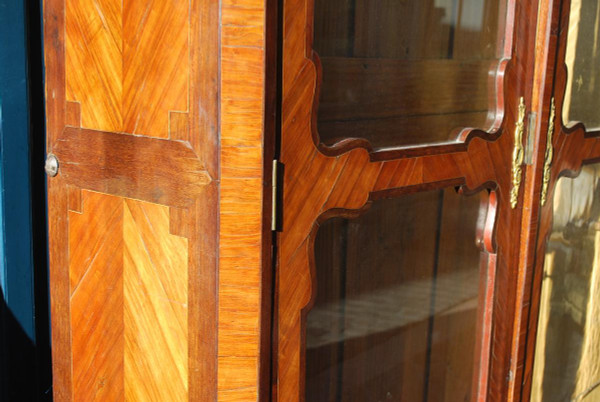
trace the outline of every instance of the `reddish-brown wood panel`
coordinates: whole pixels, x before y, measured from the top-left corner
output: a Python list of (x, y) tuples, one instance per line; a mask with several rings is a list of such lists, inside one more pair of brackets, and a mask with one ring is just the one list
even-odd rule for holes
[(541, 189), (543, 178), (543, 168), (545, 157), (548, 128), (555, 123), (549, 121), (555, 69), (554, 63), (556, 54), (558, 15), (558, 1), (549, 0), (540, 2), (539, 23), (536, 37), (535, 72), (532, 78), (532, 112), (536, 113), (534, 132), (530, 133), (533, 137), (532, 164), (526, 167), (526, 174), (524, 198), (524, 212), (521, 227), (522, 235), (520, 243), (518, 276), (511, 359), (511, 371), (514, 375), (510, 378), (508, 399), (512, 401), (527, 400), (527, 391), (530, 387), (530, 353), (528, 345), (535, 341), (535, 333), (531, 332), (528, 324), (530, 319), (530, 308), (533, 301), (532, 286), (536, 256), (536, 246), (539, 222)]

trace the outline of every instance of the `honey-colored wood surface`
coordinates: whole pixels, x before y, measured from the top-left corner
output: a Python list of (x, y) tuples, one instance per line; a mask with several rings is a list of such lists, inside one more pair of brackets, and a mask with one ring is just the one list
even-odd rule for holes
[(169, 207), (87, 191), (83, 191), (81, 212), (69, 211), (69, 235), (71, 294), (71, 325), (73, 357), (74, 400), (116, 400), (125, 396), (124, 400), (187, 400), (188, 391), (187, 270), (187, 239), (169, 234)]
[(67, 0), (65, 21), (66, 41), (66, 91), (68, 100), (81, 102), (81, 124), (87, 128), (167, 138), (169, 134), (169, 111), (188, 111), (188, 100), (187, 96), (190, 64), (189, 53), (189, 0), (165, 2), (106, 0), (94, 3), (84, 0)]
[[(266, 4), (263, 0), (226, 0), (222, 2), (221, 73), (221, 173), (219, 267), (219, 304), (218, 401), (257, 401), (259, 396), (259, 377), (268, 366), (269, 349), (264, 350), (261, 361), (261, 337), (270, 332), (268, 325), (261, 328), (263, 314), (270, 316), (270, 311), (263, 308), (261, 297), (264, 287), (269, 284), (263, 282), (263, 244), (266, 238), (270, 239), (270, 229), (264, 230), (264, 220), (270, 219), (270, 215), (263, 215), (263, 138), (265, 106)], [(266, 261), (265, 268), (270, 269), (270, 261)], [(268, 393), (268, 388), (261, 391)]]
[(206, 0), (177, 0), (163, 3), (143, 0), (112, 1), (46, 0), (44, 6), (46, 73), (47, 149), (59, 158), (59, 175), (49, 179), (50, 273), (54, 386), (54, 401), (128, 400), (139, 401), (208, 401), (217, 399), (217, 262), (219, 157), (217, 102), (219, 3)]
[(537, 4), (508, 1), (507, 31), (504, 41), (504, 53), (507, 59), (501, 64), (496, 83), (497, 93), (493, 100), (498, 103), (495, 127), (491, 135), (475, 130), (463, 133), (462, 143), (447, 147), (443, 146), (369, 153), (369, 145), (362, 140), (346, 140), (330, 148), (320, 145), (315, 123), (320, 87), (321, 64), (312, 49), (313, 0), (285, 0), (284, 5), (283, 50), (282, 152), (281, 159), (285, 166), (283, 197), (283, 228), (278, 238), (277, 317), (277, 365), (276, 396), (278, 401), (304, 401), (304, 318), (312, 300), (315, 277), (313, 259), (313, 242), (320, 222), (335, 215), (353, 216), (370, 202), (404, 193), (460, 185), (465, 192), (487, 187), (494, 190), (491, 199), (498, 202), (496, 219), (487, 220), (482, 250), (490, 254), (486, 274), (481, 283), (485, 291), (482, 299), (484, 315), (480, 319), (477, 336), (478, 368), (473, 378), (472, 400), (506, 400), (508, 391), (515, 291), (517, 276), (518, 240), (521, 215), (520, 209), (511, 209), (509, 203), (511, 158), (519, 97), (524, 96), (528, 105), (531, 86), (526, 79), (533, 70), (533, 21), (537, 12)]

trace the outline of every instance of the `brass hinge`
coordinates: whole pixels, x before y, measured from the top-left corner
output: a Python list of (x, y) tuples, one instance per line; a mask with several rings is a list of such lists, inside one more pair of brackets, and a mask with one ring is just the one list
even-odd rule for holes
[(541, 206), (545, 205), (547, 198), (547, 194), (550, 180), (551, 176), (551, 165), (553, 157), (553, 147), (552, 143), (554, 130), (555, 110), (555, 104), (554, 97), (552, 97), (551, 102), (551, 107), (549, 119), (549, 124), (547, 134), (547, 139), (545, 155), (542, 186), (541, 195)]
[(512, 157), (512, 186), (510, 194), (510, 205), (513, 210), (517, 205), (519, 192), (522, 179), (522, 166), (524, 159), (523, 135), (525, 130), (525, 121), (526, 108), (524, 100), (522, 96), (519, 101), (518, 118), (516, 124), (514, 136), (514, 147)]
[(271, 226), (271, 231), (277, 231), (279, 226), (278, 225), (279, 207), (278, 203), (279, 195), (279, 186), (278, 184), (281, 179), (280, 174), (280, 163), (276, 159), (272, 161), (272, 203)]
[(534, 112), (530, 112), (528, 119), (528, 126), (526, 134), (526, 140), (524, 160), (524, 165), (532, 165), (533, 163), (534, 141), (534, 137), (533, 133), (535, 133), (535, 129), (537, 121), (537, 114)]

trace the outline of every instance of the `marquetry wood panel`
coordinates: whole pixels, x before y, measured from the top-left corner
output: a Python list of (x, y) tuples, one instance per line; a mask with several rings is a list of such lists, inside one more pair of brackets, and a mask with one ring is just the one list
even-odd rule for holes
[(169, 111), (188, 111), (189, 48), (188, 43), (190, 18), (188, 0), (178, 0), (166, 2), (155, 2), (148, 0), (109, 0), (98, 2), (91, 2), (83, 0), (66, 0), (66, 78), (67, 100), (81, 103), (81, 119), (82, 127), (108, 131), (124, 132), (165, 138), (169, 136)]
[(182, 401), (187, 399), (188, 367), (187, 327), (188, 313), (187, 300), (187, 239), (169, 234), (169, 207), (87, 191), (83, 191), (81, 211), (69, 212), (70, 265), (73, 356), (74, 400), (164, 400)]
[(188, 239), (170, 235), (169, 230), (169, 207), (129, 200), (124, 203), (123, 237), (125, 254), (123, 272), (125, 344), (124, 369), (125, 373), (125, 400), (162, 400), (183, 401), (188, 399), (188, 265)]
[(44, 0), (46, 75), (47, 149), (59, 158), (59, 175), (48, 180), (54, 401), (113, 400), (159, 401), (217, 400), (217, 288), (219, 156), (217, 100), (219, 4), (210, 0), (178, 0), (163, 2), (147, 0), (110, 1)]
[(123, 283), (124, 266), (123, 239), (123, 201), (117, 197), (83, 193), (83, 210), (85, 214), (69, 212), (69, 268), (71, 296), (70, 304), (73, 365), (73, 400), (117, 400), (123, 398), (124, 374), (123, 358), (125, 353), (124, 322), (123, 311), (124, 306)]

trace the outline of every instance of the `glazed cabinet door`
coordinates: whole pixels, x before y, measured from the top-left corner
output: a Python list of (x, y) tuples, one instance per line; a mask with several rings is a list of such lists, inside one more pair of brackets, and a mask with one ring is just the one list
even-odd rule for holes
[(209, 2), (181, 0), (158, 2), (143, 0), (44, 0), (44, 5), (50, 255), (52, 345), (55, 401), (163, 401), (214, 400), (216, 389), (216, 315), (215, 294), (217, 227), (216, 79), (216, 36), (204, 19), (216, 18), (219, 9)]
[(531, 163), (526, 147), (530, 118), (537, 3), (497, 0), (381, 1), (357, 0), (285, 0), (283, 13), (282, 122), (281, 161), (284, 166), (282, 227), (278, 235), (274, 395), (277, 401), (507, 401), (511, 378), (518, 274), (519, 244), (526, 169)]
[(540, 142), (545, 144), (545, 158), (538, 169), (541, 176), (539, 226), (532, 269), (532, 291), (522, 395), (524, 400), (539, 401), (600, 401), (600, 263), (600, 172), (598, 163), (600, 159), (600, 56), (598, 52), (600, 4), (599, 0), (564, 0), (548, 2), (549, 46), (546, 73), (550, 78), (542, 91), (548, 123), (543, 126)]

